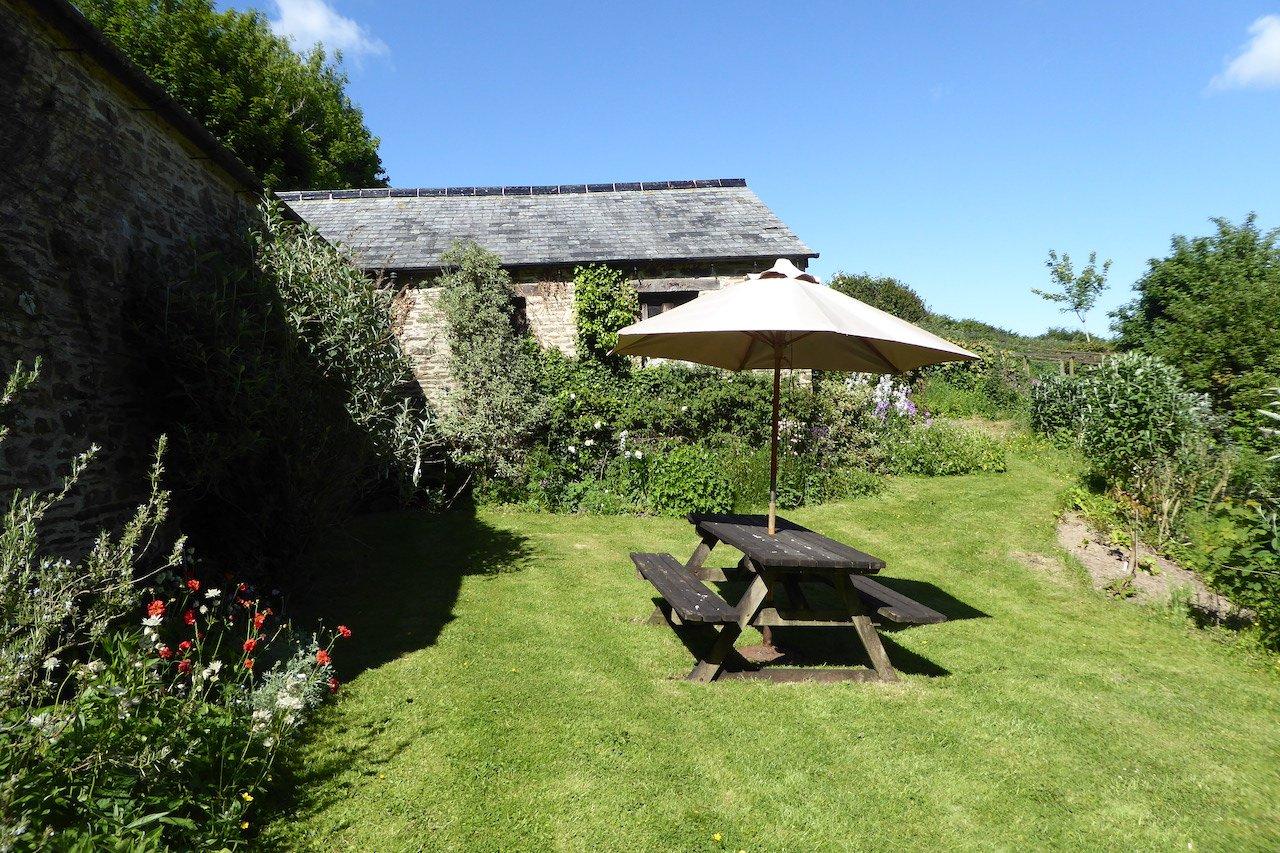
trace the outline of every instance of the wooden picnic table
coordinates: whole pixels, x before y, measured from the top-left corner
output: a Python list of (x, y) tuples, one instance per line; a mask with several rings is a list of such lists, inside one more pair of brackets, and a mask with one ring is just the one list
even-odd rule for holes
[[(768, 516), (690, 514), (689, 518), (701, 540), (684, 565), (668, 554), (633, 553), (631, 557), (640, 575), (651, 582), (662, 596), (657, 614), (665, 621), (703, 633), (703, 646), (688, 679), (706, 682), (722, 677), (762, 677), (777, 681), (810, 679), (895, 681), (898, 677), (884, 649), (871, 614), (910, 625), (945, 621), (945, 616), (867, 577), (884, 569), (884, 561), (780, 517), (775, 536), (767, 533)], [(851, 627), (866, 650), (873, 668), (821, 669), (769, 668), (726, 672), (737, 639), (747, 627), (759, 628), (770, 645), (772, 627)], [(843, 605), (819, 609), (811, 605), (800, 584), (813, 581), (836, 589)], [(743, 554), (735, 569), (706, 568), (703, 563), (720, 542)], [(748, 586), (735, 603), (730, 603), (706, 586), (706, 581), (726, 581), (744, 579)]]

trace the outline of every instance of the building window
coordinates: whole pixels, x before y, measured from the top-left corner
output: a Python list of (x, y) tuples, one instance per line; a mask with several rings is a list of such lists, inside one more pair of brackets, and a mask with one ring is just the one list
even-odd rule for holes
[(672, 291), (668, 292), (643, 292), (639, 294), (641, 318), (645, 319), (658, 315), (675, 307), (686, 303), (697, 297), (698, 291)]

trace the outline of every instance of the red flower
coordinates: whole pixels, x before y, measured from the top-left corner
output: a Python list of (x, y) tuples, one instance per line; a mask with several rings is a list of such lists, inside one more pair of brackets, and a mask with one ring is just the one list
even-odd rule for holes
[(236, 598), (237, 603), (243, 607), (247, 608), (251, 607), (254, 603), (250, 599), (244, 598)]
[(316, 652), (316, 660), (321, 665), (326, 665), (330, 664), (331, 660), (329, 653), (326, 650), (322, 649)]
[(253, 619), (253, 625), (256, 630), (261, 630), (267, 618), (267, 612), (260, 612), (255, 615)]
[(352, 635), (352, 631), (348, 626), (344, 625), (338, 625), (337, 630), (340, 636), (344, 638), (350, 638)]
[(257, 640), (252, 638), (245, 640), (243, 648), (246, 653), (250, 653), (253, 652), (257, 644)]
[(184, 658), (178, 662), (177, 667), (179, 673), (185, 675), (190, 673), (192, 668), (192, 662), (188, 659)]
[(187, 609), (183, 614), (183, 620), (186, 625), (190, 626), (195, 624), (196, 620), (196, 612), (192, 609)]
[(337, 694), (339, 690), (340, 684), (339, 680), (335, 677), (331, 677), (328, 681), (328, 684), (331, 694)]
[(172, 658), (173, 654), (173, 650), (166, 645), (163, 645), (156, 651), (161, 659), (168, 660)]
[(248, 589), (248, 584), (241, 581), (237, 588), (240, 593), (245, 593)]
[(245, 660), (244, 665), (244, 669), (252, 670), (254, 666), (255, 661), (251, 658)]
[(193, 592), (198, 592), (201, 587), (201, 582), (197, 579), (192, 578), (186, 581), (186, 586)]
[(165, 613), (166, 606), (164, 601), (157, 599), (151, 602), (148, 606), (147, 611), (149, 617), (162, 617)]
[(193, 648), (193, 644), (187, 640), (183, 640), (179, 645), (179, 651), (185, 654)]

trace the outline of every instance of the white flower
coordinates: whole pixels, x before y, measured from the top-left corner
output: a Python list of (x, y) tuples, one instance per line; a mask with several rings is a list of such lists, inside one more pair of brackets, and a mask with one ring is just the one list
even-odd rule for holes
[(594, 429), (600, 430), (601, 426), (602, 426), (602, 422), (598, 420), (594, 422)]
[(219, 597), (221, 594), (221, 590), (216, 588), (208, 588), (205, 593), (205, 599), (211, 599)]
[(683, 413), (687, 412), (689, 407), (687, 405), (683, 405), (681, 408), (681, 412)]
[(573, 391), (569, 393), (569, 398), (570, 400), (574, 400), (576, 399), (576, 395)]
[(589, 447), (594, 445), (594, 440), (590, 438), (584, 440), (584, 446), (585, 446)]
[(577, 451), (575, 445), (571, 445), (567, 447), (567, 452), (571, 455), (575, 455)]
[(634, 458), (638, 460), (642, 459), (643, 455), (641, 451), (640, 450), (636, 450), (635, 452), (634, 450)]
[(46, 671), (51, 671), (61, 664), (61, 662), (59, 658), (55, 656), (51, 656), (45, 660), (43, 666)]
[(285, 694), (279, 697), (276, 704), (279, 708), (287, 710), (301, 710), (303, 706), (303, 699), (299, 696), (294, 696)]
[(154, 616), (143, 619), (141, 624), (145, 627), (152, 628), (160, 626), (162, 622), (162, 617), (158, 616)]
[(200, 605), (199, 612), (203, 615), (209, 613), (207, 605)]

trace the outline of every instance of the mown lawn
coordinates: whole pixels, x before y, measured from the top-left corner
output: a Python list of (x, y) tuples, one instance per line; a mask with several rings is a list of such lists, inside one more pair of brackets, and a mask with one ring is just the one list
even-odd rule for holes
[[(901, 685), (843, 684), (685, 683), (690, 657), (669, 629), (647, 627), (651, 590), (631, 570), (627, 551), (662, 549), (685, 558), (695, 542), (683, 520), (482, 513), (438, 518), (402, 513), (365, 517), (334, 538), (311, 605), (356, 629), (340, 663), (352, 674), (341, 703), (321, 716), (292, 780), (298, 792), (259, 839), (265, 848), (392, 850), (801, 850), (890, 848), (1263, 849), (1280, 847), (1280, 679), (1267, 665), (1153, 611), (1109, 600), (1091, 591), (1055, 552), (1051, 520), (1069, 475), (1060, 460), (1017, 458), (1006, 475), (896, 480), (884, 496), (789, 513), (789, 517), (883, 557), (910, 593), (960, 619), (893, 633), (887, 649), (906, 677)], [(1027, 567), (1027, 553), (1048, 554), (1056, 571)]]

